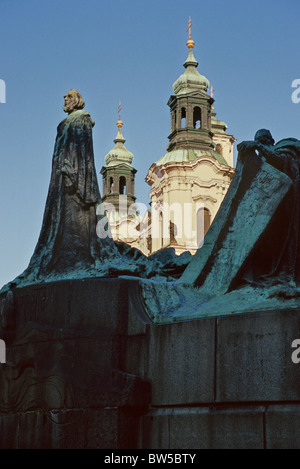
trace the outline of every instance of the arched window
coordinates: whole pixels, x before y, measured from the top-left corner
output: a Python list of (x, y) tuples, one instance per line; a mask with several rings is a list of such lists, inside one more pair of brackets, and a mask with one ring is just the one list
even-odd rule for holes
[(203, 241), (204, 238), (210, 226), (211, 222), (211, 217), (210, 212), (207, 208), (203, 207), (200, 207), (197, 213), (197, 246), (199, 247)]
[(161, 234), (161, 248), (163, 247), (164, 243), (164, 237), (163, 220), (163, 216), (162, 211), (160, 211), (159, 216), (160, 236)]
[(177, 227), (175, 223), (170, 220), (169, 224), (170, 224), (169, 230), (170, 234), (170, 241), (172, 242), (176, 242), (177, 231)]
[(171, 132), (175, 131), (177, 127), (177, 113), (176, 109), (175, 109), (171, 111)]
[(216, 146), (216, 152), (220, 154), (221, 155), (223, 155), (223, 150), (222, 145), (218, 143)]
[(184, 108), (181, 108), (181, 126), (182, 130), (184, 128), (186, 128), (186, 108), (182, 107)]
[(198, 129), (201, 128), (201, 111), (200, 107), (196, 106), (193, 110), (193, 125), (194, 129)]
[(113, 193), (114, 184), (113, 177), (110, 177), (110, 186), (109, 184), (110, 190), (110, 194), (114, 194)]
[(119, 194), (126, 194), (126, 178), (123, 176), (121, 176), (119, 180)]

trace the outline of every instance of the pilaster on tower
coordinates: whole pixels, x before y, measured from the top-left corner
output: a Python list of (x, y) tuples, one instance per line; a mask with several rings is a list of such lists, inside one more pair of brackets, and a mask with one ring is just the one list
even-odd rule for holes
[(171, 114), (171, 132), (169, 136), (169, 144), (167, 148), (168, 151), (179, 148), (212, 149), (214, 146), (212, 139), (213, 134), (211, 131), (211, 106), (214, 101), (212, 97), (207, 94), (209, 84), (209, 80), (197, 71), (198, 63), (193, 54), (194, 42), (191, 35), (191, 19), (189, 19), (188, 27), (189, 35), (188, 40), (186, 44), (189, 50), (188, 56), (184, 64), (185, 72), (173, 83), (173, 89), (175, 94), (171, 96), (168, 102)]
[(135, 175), (137, 171), (133, 168), (132, 163), (134, 156), (124, 145), (126, 140), (124, 138), (122, 132), (123, 123), (121, 119), (121, 103), (118, 108), (119, 116), (117, 123), (118, 130), (116, 138), (114, 140), (115, 145), (105, 157), (106, 166), (103, 166), (100, 172), (103, 178), (103, 185), (102, 198), (103, 202), (112, 204), (115, 208), (118, 217), (119, 217), (120, 207), (120, 203), (127, 208), (136, 201), (135, 192)]

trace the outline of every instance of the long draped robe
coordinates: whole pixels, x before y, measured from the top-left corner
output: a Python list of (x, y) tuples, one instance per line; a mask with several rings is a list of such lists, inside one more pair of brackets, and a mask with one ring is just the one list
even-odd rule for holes
[(300, 286), (300, 141), (296, 139), (291, 138), (279, 141), (273, 148), (273, 153), (267, 161), (292, 179), (292, 184), (288, 192), (279, 205), (274, 215), (260, 239), (257, 242), (248, 260), (242, 268), (238, 279), (244, 279), (248, 282), (260, 285), (291, 284)]
[(290, 138), (282, 140), (275, 145), (266, 149), (266, 155), (258, 156), (253, 150), (239, 156), (235, 176), (220, 208), (205, 238), (203, 247), (197, 252), (181, 277), (180, 282), (196, 285), (200, 291), (212, 296), (226, 293), (246, 283), (251, 283), (258, 286), (269, 286), (281, 284), (300, 284), (300, 140)]
[(26, 270), (12, 284), (33, 283), (40, 280), (69, 278), (91, 273), (97, 274), (103, 264), (109, 260), (119, 257), (116, 246), (110, 237), (99, 240), (96, 233), (97, 220), (96, 209), (101, 200), (94, 161), (92, 130), (94, 123), (87, 111), (78, 110), (73, 112), (58, 125), (52, 164), (52, 172), (40, 235), (34, 253)]

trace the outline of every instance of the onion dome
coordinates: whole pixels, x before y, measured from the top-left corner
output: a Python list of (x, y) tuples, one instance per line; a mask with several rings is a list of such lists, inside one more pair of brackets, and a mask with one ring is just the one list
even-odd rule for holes
[(113, 149), (109, 151), (109, 152), (105, 157), (105, 161), (108, 166), (118, 165), (122, 162), (131, 166), (134, 156), (125, 146), (124, 144), (126, 140), (124, 138), (121, 130), (123, 123), (120, 118), (120, 104), (119, 106), (119, 119), (117, 123), (118, 131), (116, 138), (114, 140), (115, 145)]
[(186, 62), (184, 63), (185, 71), (173, 84), (173, 89), (176, 95), (187, 94), (185, 93), (190, 92), (193, 90), (200, 90), (206, 93), (208, 89), (210, 84), (208, 79), (204, 76), (199, 73), (197, 69), (198, 63), (194, 56), (193, 52), (193, 48), (195, 44), (191, 37), (191, 19), (189, 19), (189, 39), (186, 44), (189, 50), (189, 53)]

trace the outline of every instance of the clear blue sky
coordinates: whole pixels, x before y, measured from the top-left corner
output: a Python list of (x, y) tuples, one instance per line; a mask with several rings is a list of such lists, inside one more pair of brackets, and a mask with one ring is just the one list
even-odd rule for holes
[[(136, 178), (136, 194), (139, 202), (149, 204), (149, 188), (144, 180), (150, 165), (165, 154), (170, 128), (169, 108), (166, 103), (173, 92), (172, 84), (184, 70), (183, 65), (189, 52), (186, 46), (188, 17), (192, 18), (192, 36), (195, 43), (194, 54), (199, 63), (198, 70), (209, 79), (215, 90), (215, 109), (218, 118), (226, 122), (230, 133), (239, 141), (252, 139), (256, 130), (263, 127), (270, 129), (276, 141), (289, 136), (300, 138), (300, 105), (292, 102), (292, 81), (300, 77), (300, 4), (299, 0), (213, 0), (105, 0), (0, 0), (0, 37), (1, 57), (0, 78), (6, 82), (6, 104), (0, 104), (0, 145), (1, 167), (0, 202), (1, 226), (0, 251), (0, 286), (13, 279), (26, 268), (38, 239), (50, 177), (52, 156), (58, 123), (66, 117), (62, 110), (64, 92), (76, 87), (81, 93), (96, 124), (94, 128), (94, 146), (96, 167), (99, 172), (117, 134), (118, 102), (122, 102), (123, 133), (127, 148), (136, 156), (133, 163), (138, 172)], [(103, 184), (99, 175), (100, 190)]]

